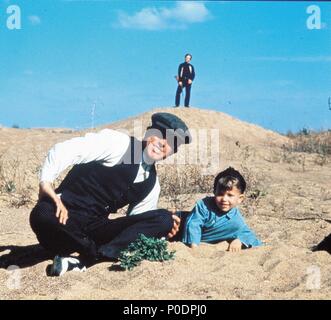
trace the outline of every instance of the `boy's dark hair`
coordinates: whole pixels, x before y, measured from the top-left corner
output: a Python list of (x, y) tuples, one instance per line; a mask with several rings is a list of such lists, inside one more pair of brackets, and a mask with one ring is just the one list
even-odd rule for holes
[(246, 182), (242, 175), (241, 176), (240, 172), (231, 167), (230, 167), (225, 170), (219, 173), (216, 177), (214, 181), (214, 194), (216, 195), (217, 188), (220, 192), (230, 190), (234, 187), (236, 187), (241, 191), (239, 192), (244, 193), (246, 188)]
[(188, 56), (190, 56), (192, 60), (192, 55), (189, 53), (188, 52), (185, 56), (185, 58)]

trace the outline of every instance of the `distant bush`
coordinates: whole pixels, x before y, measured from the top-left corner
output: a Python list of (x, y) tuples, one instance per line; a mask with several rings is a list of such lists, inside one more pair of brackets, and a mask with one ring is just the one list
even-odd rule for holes
[[(188, 165), (176, 166), (162, 165), (158, 167), (158, 174), (162, 188), (161, 189), (161, 196), (165, 197), (169, 205), (169, 207), (177, 210), (181, 210), (185, 207), (192, 207), (193, 203), (192, 202), (192, 195), (197, 194), (213, 194), (213, 186), (215, 174), (203, 174), (201, 167), (198, 165)], [(244, 206), (248, 214), (253, 214), (260, 201), (267, 193), (263, 184), (265, 180), (264, 174), (257, 170), (253, 170), (251, 166), (247, 165), (245, 159), (239, 169), (245, 178), (247, 184), (246, 199)], [(244, 157), (247, 159), (246, 148), (243, 152), (245, 153)]]
[(302, 128), (298, 133), (298, 135), (301, 135), (308, 136), (311, 132), (312, 131), (306, 128)]
[(32, 201), (32, 188), (27, 182), (27, 175), (25, 170), (23, 169), (24, 165), (23, 161), (17, 158), (15, 159), (7, 159), (4, 152), (0, 154), (0, 196), (7, 198), (9, 201), (10, 206), (18, 208), (30, 204)]
[[(174, 208), (179, 209), (190, 203), (191, 194), (206, 193), (212, 193), (212, 189), (214, 177), (213, 175), (206, 175), (202, 173), (202, 169), (197, 165), (180, 165), (176, 166), (168, 165), (160, 165), (158, 168), (158, 175), (162, 186), (161, 191), (161, 196), (165, 197), (173, 209)], [(180, 197), (185, 194), (187, 198)]]
[(20, 128), (18, 124), (14, 124), (13, 123), (12, 128), (19, 129)]
[(331, 130), (323, 131), (318, 132), (309, 130), (304, 128), (294, 135), (292, 132), (288, 132), (287, 135), (291, 140), (288, 144), (284, 146), (285, 150), (296, 152), (315, 153), (323, 156), (331, 154)]

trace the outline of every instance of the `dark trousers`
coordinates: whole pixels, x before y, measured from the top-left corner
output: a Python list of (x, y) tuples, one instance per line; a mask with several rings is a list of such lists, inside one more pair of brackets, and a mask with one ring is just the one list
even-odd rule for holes
[(143, 234), (148, 237), (155, 237), (159, 238), (167, 236), (168, 232), (172, 229), (173, 221), (171, 213), (164, 209), (153, 210), (143, 213), (137, 215), (122, 217), (110, 220), (105, 216), (96, 216), (90, 213), (86, 210), (70, 208), (68, 209), (69, 215), (66, 225), (60, 224), (58, 219), (55, 215), (56, 208), (52, 200), (48, 199), (44, 199), (39, 201), (32, 211), (30, 217), (30, 224), (32, 229), (36, 235), (39, 242), (45, 249), (56, 255), (68, 255), (74, 252), (80, 253), (83, 257), (96, 259), (99, 258), (117, 258), (122, 250), (126, 248), (132, 242), (137, 239), (139, 234)]
[(176, 93), (175, 104), (177, 106), (179, 106), (180, 102), (180, 96), (182, 92), (184, 86), (185, 88), (185, 101), (184, 103), (185, 107), (189, 107), (190, 97), (191, 88), (191, 84), (187, 84), (189, 83), (186, 81), (184, 81), (182, 82), (183, 86), (178, 85)]
[(326, 251), (331, 254), (331, 234), (328, 235), (328, 236), (323, 239), (320, 243), (313, 248), (313, 251)]

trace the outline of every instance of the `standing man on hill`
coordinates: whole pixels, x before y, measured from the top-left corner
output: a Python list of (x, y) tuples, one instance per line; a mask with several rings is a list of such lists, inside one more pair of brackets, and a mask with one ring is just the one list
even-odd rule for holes
[(185, 88), (185, 101), (184, 103), (185, 107), (189, 107), (190, 98), (191, 86), (193, 81), (195, 77), (195, 71), (193, 65), (189, 63), (192, 59), (192, 55), (188, 53), (188, 54), (185, 55), (185, 62), (180, 64), (178, 68), (178, 74), (176, 77), (177, 82), (178, 80), (178, 85), (176, 93), (175, 104), (176, 107), (178, 107), (180, 103), (180, 96), (184, 86)]
[[(152, 117), (152, 125), (147, 128), (143, 141), (111, 129), (105, 129), (97, 133), (91, 133), (56, 144), (49, 152), (41, 171), (39, 201), (30, 214), (30, 224), (40, 244), (55, 256), (50, 272), (54, 276), (59, 276), (72, 269), (85, 270), (84, 265), (102, 259), (116, 259), (122, 250), (137, 238), (140, 233), (148, 237), (171, 237), (176, 234), (180, 220), (165, 209), (157, 209), (160, 187), (154, 162), (162, 160), (177, 152), (179, 145), (191, 143), (191, 136), (185, 123), (178, 117), (169, 113), (154, 113)], [(57, 189), (53, 189), (53, 182), (63, 170), (74, 165)], [(108, 215), (129, 204), (127, 216), (109, 220)], [(79, 259), (69, 256), (76, 251), (81, 255)]]

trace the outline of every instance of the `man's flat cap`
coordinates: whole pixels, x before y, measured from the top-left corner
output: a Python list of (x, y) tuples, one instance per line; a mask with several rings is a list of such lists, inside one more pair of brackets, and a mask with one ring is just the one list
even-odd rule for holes
[(191, 135), (187, 126), (184, 121), (175, 115), (169, 113), (165, 113), (161, 112), (162, 113), (154, 113), (152, 116), (152, 124), (150, 129), (156, 129), (160, 130), (163, 134), (167, 133), (167, 137), (172, 134), (178, 139), (179, 144), (187, 144), (191, 143), (192, 139)]

